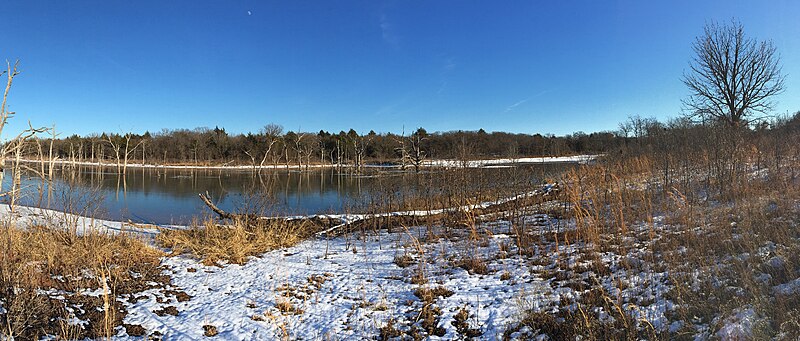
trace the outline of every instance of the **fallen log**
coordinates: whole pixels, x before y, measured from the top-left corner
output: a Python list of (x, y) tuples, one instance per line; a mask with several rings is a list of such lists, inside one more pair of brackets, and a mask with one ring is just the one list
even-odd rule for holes
[(317, 236), (326, 236), (349, 227), (356, 226), (365, 227), (370, 222), (376, 219), (381, 219), (385, 221), (397, 220), (402, 226), (410, 221), (415, 222), (425, 219), (441, 218), (448, 215), (461, 213), (475, 217), (485, 214), (506, 211), (512, 207), (515, 202), (536, 197), (543, 197), (558, 189), (558, 184), (548, 184), (539, 190), (496, 201), (458, 207), (430, 210), (402, 211), (381, 213), (365, 214), (319, 215), (274, 217), (260, 216), (249, 214), (230, 213), (218, 208), (210, 199), (207, 192), (198, 194), (203, 202), (222, 219), (244, 221), (295, 221), (299, 220), (310, 222), (319, 227), (325, 229), (316, 233)]
[(234, 219), (239, 215), (226, 212), (218, 207), (212, 202), (208, 196), (208, 192), (204, 193), (199, 193), (200, 198), (213, 212), (217, 214), (223, 219)]

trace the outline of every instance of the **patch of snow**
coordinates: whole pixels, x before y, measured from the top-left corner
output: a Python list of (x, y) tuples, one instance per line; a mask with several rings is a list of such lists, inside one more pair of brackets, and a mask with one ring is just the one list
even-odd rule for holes
[(787, 283), (777, 285), (773, 287), (773, 293), (785, 296), (789, 296), (800, 292), (800, 277)]
[(499, 165), (520, 164), (532, 164), (555, 163), (577, 163), (582, 164), (589, 163), (595, 160), (600, 155), (578, 155), (574, 156), (546, 157), (511, 158), (498, 159), (476, 160), (467, 161), (455, 160), (427, 160), (423, 163), (428, 166), (451, 167), (460, 167), (465, 166), (471, 168), (486, 167)]
[(723, 340), (746, 340), (752, 338), (752, 330), (758, 318), (758, 316), (752, 308), (740, 309), (735, 315), (725, 319), (723, 327), (716, 333), (716, 336)]

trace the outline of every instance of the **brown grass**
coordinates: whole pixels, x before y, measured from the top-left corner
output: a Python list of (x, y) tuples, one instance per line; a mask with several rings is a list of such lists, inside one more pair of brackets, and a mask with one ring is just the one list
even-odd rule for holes
[[(579, 254), (559, 253), (557, 279), (568, 282), (588, 269), (601, 278), (610, 275), (609, 269), (596, 258), (597, 252), (611, 252), (624, 257), (635, 254), (635, 259), (625, 259), (620, 265), (629, 273), (668, 272), (669, 298), (678, 308), (668, 315), (669, 322), (681, 321), (685, 326), (673, 334), (653, 330), (649, 322), (631, 318), (623, 307), (636, 302), (637, 297), (596, 300), (581, 297), (584, 311), (530, 312), (522, 317), (522, 324), (556, 339), (591, 339), (690, 338), (702, 331), (692, 326), (707, 325), (706, 337), (713, 335), (725, 325), (726, 319), (742, 309), (753, 309), (758, 319), (750, 333), (739, 337), (754, 339), (794, 339), (800, 336), (800, 293), (778, 297), (773, 288), (800, 278), (800, 233), (796, 227), (800, 217), (800, 180), (795, 169), (800, 169), (800, 159), (785, 155), (773, 159), (767, 154), (774, 146), (755, 146), (749, 141), (741, 140), (728, 146), (697, 145), (675, 150), (669, 148), (607, 159), (597, 164), (573, 169), (565, 174), (558, 200), (564, 202), (562, 216), (575, 224), (573, 228), (560, 228), (541, 237), (561, 245), (574, 245)], [(618, 312), (611, 323), (598, 321), (590, 312), (593, 306)], [(532, 254), (538, 245), (518, 235), (520, 254)], [(575, 283), (574, 289), (604, 292), (598, 284)], [(592, 266), (576, 268), (570, 259), (590, 261)], [(712, 148), (735, 148), (720, 151)]]
[(304, 221), (279, 221), (281, 220), (247, 222), (238, 220), (229, 226), (221, 225), (216, 221), (210, 219), (201, 224), (195, 224), (191, 227), (186, 229), (165, 230), (157, 236), (157, 241), (161, 246), (171, 249), (173, 255), (189, 253), (203, 260), (206, 265), (213, 265), (222, 260), (231, 263), (242, 264), (246, 262), (249, 257), (256, 256), (272, 250), (293, 246), (311, 235), (313, 231), (311, 223)]
[[(115, 334), (114, 329), (119, 326), (126, 313), (119, 299), (152, 287), (149, 282), (169, 283), (169, 278), (162, 275), (159, 266), (161, 253), (133, 237), (92, 233), (79, 236), (66, 231), (37, 226), (24, 229), (6, 226), (0, 229), (0, 297), (7, 312), (0, 316), (3, 337), (21, 339), (37, 339), (46, 335), (55, 335), (65, 339), (110, 337)], [(80, 295), (80, 289), (100, 289), (102, 293), (99, 297)], [(65, 321), (74, 317), (90, 322), (83, 327), (72, 325)], [(63, 293), (64, 299), (53, 298), (41, 292), (53, 289)]]

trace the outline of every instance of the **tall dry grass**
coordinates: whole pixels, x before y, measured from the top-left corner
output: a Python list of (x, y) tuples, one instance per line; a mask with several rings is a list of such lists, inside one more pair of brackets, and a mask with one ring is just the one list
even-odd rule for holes
[[(574, 226), (550, 237), (558, 244), (578, 246), (567, 251), (580, 254), (558, 254), (559, 260), (596, 258), (599, 253), (610, 252), (625, 257), (629, 252), (637, 259), (621, 263), (628, 275), (654, 276), (658, 273), (667, 273), (670, 290), (667, 296), (677, 307), (668, 313), (669, 323), (676, 323), (672, 332), (661, 330), (651, 334), (640, 334), (651, 328), (648, 321), (637, 321), (613, 328), (616, 332), (630, 327), (632, 334), (596, 333), (607, 328), (600, 325), (587, 329), (577, 329), (569, 321), (573, 317), (590, 326), (592, 315), (569, 309), (557, 313), (555, 321), (552, 314), (533, 312), (521, 318), (524, 325), (543, 329), (552, 337), (564, 336), (588, 339), (622, 338), (686, 338), (716, 336), (725, 326), (735, 322), (737, 315), (749, 309), (754, 312), (753, 325), (730, 337), (748, 339), (795, 339), (800, 336), (800, 291), (782, 290), (800, 277), (800, 234), (797, 229), (800, 213), (800, 181), (796, 170), (800, 168), (800, 149), (796, 143), (800, 135), (796, 130), (751, 131), (724, 127), (689, 127), (664, 130), (636, 149), (610, 155), (597, 164), (580, 167), (564, 174), (559, 201), (564, 203), (561, 215)], [(614, 297), (599, 285), (591, 287), (601, 298), (616, 301), (621, 313), (614, 321), (628, 319), (625, 307), (636, 298)], [(564, 279), (579, 275), (572, 264), (560, 264)], [(534, 248), (538, 245), (519, 243), (520, 248)], [(602, 266), (593, 268), (594, 274), (603, 274)], [(556, 322), (560, 317), (568, 322)]]
[(180, 254), (189, 253), (203, 260), (204, 264), (211, 265), (218, 264), (219, 260), (231, 263), (243, 264), (251, 257), (273, 250), (292, 246), (309, 237), (315, 231), (311, 222), (303, 220), (235, 220), (229, 225), (224, 225), (213, 219), (208, 219), (200, 223), (195, 222), (190, 228), (164, 230), (156, 237), (156, 241), (162, 246), (171, 250), (171, 254)]

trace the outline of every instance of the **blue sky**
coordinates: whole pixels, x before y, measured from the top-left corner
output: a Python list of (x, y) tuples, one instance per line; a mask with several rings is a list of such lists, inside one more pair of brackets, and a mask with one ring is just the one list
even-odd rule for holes
[(84, 134), (103, 131), (159, 131), (163, 128), (225, 127), (229, 132), (254, 132), (269, 122), (281, 124), (288, 130), (344, 130), (398, 132), (422, 126), (429, 131), (476, 130), (563, 134), (616, 129), (618, 123), (633, 114), (664, 119), (681, 114), (681, 100), (689, 93), (679, 80), (691, 57), (691, 45), (706, 21), (740, 19), (749, 35), (773, 40), (782, 56), (787, 91), (778, 98), (777, 113), (800, 111), (800, 20), (800, 1), (787, 1), (443, 1), (40, 1), (4, 1), (0, 59), (20, 59), (22, 73), (16, 80), (10, 96), (10, 109), (17, 112), (6, 135), (30, 121), (36, 126), (56, 125), (64, 134)]

